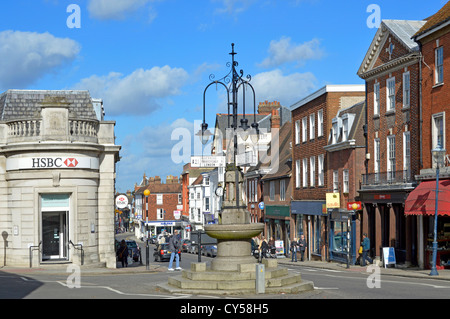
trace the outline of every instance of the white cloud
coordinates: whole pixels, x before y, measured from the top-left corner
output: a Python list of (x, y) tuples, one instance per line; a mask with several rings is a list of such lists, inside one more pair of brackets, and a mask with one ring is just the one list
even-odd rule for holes
[(283, 106), (288, 107), (309, 93), (316, 88), (317, 79), (311, 72), (303, 73), (295, 73), (287, 75), (284, 75), (282, 71), (278, 69), (267, 72), (259, 73), (253, 77), (251, 83), (255, 89), (256, 95), (256, 101), (273, 100), (280, 101)]
[[(177, 162), (172, 155), (172, 150), (181, 144), (186, 144), (184, 149), (176, 148), (177, 151), (186, 152), (189, 159), (194, 147), (195, 140), (194, 124), (183, 118), (179, 118), (170, 123), (161, 123), (155, 126), (146, 126), (136, 134), (130, 135), (124, 138), (121, 154), (121, 159), (118, 164), (117, 184), (120, 189), (125, 190), (141, 180), (144, 172), (149, 176), (160, 176), (163, 178), (168, 175), (180, 175), (184, 162)], [(175, 133), (172, 140), (172, 133), (178, 129), (178, 132), (183, 132), (185, 136), (179, 136)], [(180, 156), (184, 154), (176, 154)]]
[(0, 33), (0, 87), (7, 88), (22, 88), (33, 83), (46, 74), (66, 65), (72, 62), (77, 56), (81, 47), (76, 41), (66, 38), (57, 38), (49, 33), (24, 32), (7, 30)]
[(224, 7), (216, 9), (216, 13), (223, 14), (238, 14), (243, 12), (248, 9), (255, 0), (213, 0), (216, 2), (220, 2), (224, 5), (222, 6)]
[(291, 43), (291, 38), (287, 37), (282, 37), (279, 41), (271, 40), (269, 50), (268, 48), (269, 55), (259, 66), (266, 67), (276, 67), (281, 65), (285, 63), (296, 62), (299, 66), (303, 65), (306, 60), (315, 59), (319, 59), (323, 56), (324, 52), (320, 47), (320, 41), (316, 39), (300, 44)]
[(132, 115), (143, 115), (151, 113), (160, 107), (159, 103), (161, 99), (168, 98), (181, 93), (181, 87), (188, 81), (188, 74), (183, 68), (172, 68), (168, 66), (156, 67), (147, 70), (139, 69), (126, 76), (120, 73), (112, 72), (105, 76), (100, 76), (94, 75), (88, 78), (82, 79), (79, 83), (75, 85), (75, 89), (88, 89), (93, 97), (104, 99), (105, 110), (107, 115), (129, 114)]
[(115, 20), (122, 20), (129, 14), (136, 11), (144, 6), (152, 0), (90, 0), (88, 4), (88, 10), (92, 17), (102, 20), (106, 20), (110, 19)]

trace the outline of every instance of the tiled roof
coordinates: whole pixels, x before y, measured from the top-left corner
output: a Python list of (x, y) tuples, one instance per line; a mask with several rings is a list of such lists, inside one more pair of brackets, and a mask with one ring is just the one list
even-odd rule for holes
[(402, 42), (411, 50), (418, 50), (418, 46), (416, 42), (410, 38), (417, 32), (417, 31), (426, 24), (426, 21), (414, 20), (383, 20), (383, 24)]
[(54, 97), (60, 97), (64, 98), (66, 102), (70, 103), (69, 110), (69, 117), (76, 118), (97, 120), (97, 118), (89, 91), (55, 90), (8, 90), (0, 95), (0, 121), (7, 121), (19, 119), (32, 118), (40, 117), (41, 105), (45, 98)]
[(442, 24), (450, 19), (450, 1), (449, 1), (435, 14), (428, 18), (426, 23), (414, 34), (414, 37), (416, 37)]

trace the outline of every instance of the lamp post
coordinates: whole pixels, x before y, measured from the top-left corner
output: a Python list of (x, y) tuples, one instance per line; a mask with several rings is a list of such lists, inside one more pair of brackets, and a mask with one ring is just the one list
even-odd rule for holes
[[(149, 246), (149, 239), (148, 226), (146, 223), (146, 231), (147, 235), (146, 246), (146, 270), (149, 270), (150, 251)], [(147, 189), (142, 193), (145, 195), (146, 201), (146, 221), (148, 221), (148, 196), (150, 195), (150, 191)]]
[(438, 141), (436, 148), (432, 150), (432, 156), (436, 164), (436, 185), (435, 208), (434, 232), (433, 250), (432, 261), (432, 266), (431, 271), (429, 275), (431, 276), (435, 276), (439, 275), (437, 271), (436, 263), (437, 261), (437, 234), (438, 212), (438, 206), (439, 184), (439, 180), (440, 166), (444, 164), (446, 151), (441, 145), (441, 141)]
[[(247, 74), (246, 79), (243, 78), (244, 74), (243, 70), (239, 70), (239, 74), (236, 70), (238, 63), (234, 58), (237, 53), (234, 50), (234, 43), (232, 43), (232, 52), (230, 54), (232, 58), (232, 62), (226, 65), (231, 67), (230, 72), (220, 80), (214, 80), (215, 76), (210, 74), (211, 83), (206, 86), (203, 96), (203, 121), (201, 125), (201, 129), (197, 134), (204, 145), (206, 144), (212, 135), (208, 129), (208, 125), (205, 120), (206, 92), (211, 85), (220, 85), (224, 87), (227, 92), (228, 118), (228, 128), (233, 128), (233, 146), (232, 161), (228, 166), (227, 171), (235, 171), (235, 207), (243, 206), (240, 204), (239, 183), (239, 177), (240, 170), (237, 165), (238, 145), (237, 141), (238, 119), (238, 91), (241, 86), (243, 90), (242, 117), (239, 128), (242, 129), (245, 136), (249, 136), (247, 130), (250, 129), (253, 135), (252, 139), (253, 141), (257, 140), (259, 133), (258, 124), (256, 120), (256, 109), (255, 92), (253, 86), (250, 84), (251, 76)], [(253, 93), (254, 122), (249, 127), (245, 111), (245, 91), (246, 87), (249, 87)], [(232, 113), (232, 121), (230, 124), (230, 106)], [(227, 151), (227, 156), (229, 155)]]

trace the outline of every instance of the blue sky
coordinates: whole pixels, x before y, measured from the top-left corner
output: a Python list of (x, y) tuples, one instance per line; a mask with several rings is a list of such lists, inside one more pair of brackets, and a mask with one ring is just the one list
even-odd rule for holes
[[(116, 144), (122, 145), (121, 160), (117, 166), (116, 189), (122, 193), (140, 182), (144, 172), (149, 176), (181, 175), (183, 162), (177, 163), (171, 155), (172, 149), (182, 141), (177, 136), (171, 137), (174, 130), (181, 129), (195, 135), (194, 123), (202, 120), (203, 91), (209, 83), (210, 73), (220, 78), (228, 73), (226, 65), (230, 60), (231, 43), (235, 43), (236, 59), (246, 75), (250, 73), (256, 92), (256, 104), (265, 100), (276, 100), (288, 107), (308, 94), (327, 84), (364, 84), (356, 74), (376, 31), (367, 24), (374, 12), (367, 9), (370, 4), (378, 5), (381, 19), (422, 20), (437, 12), (446, 2), (442, 0), (423, 1), (305, 0), (77, 0), (16, 0), (4, 2), (0, 14), (0, 92), (10, 89), (76, 89), (89, 90), (92, 96), (104, 100), (106, 119), (116, 121)], [(222, 90), (207, 95), (207, 121), (210, 127), (214, 126), (215, 113), (226, 111)], [(79, 22), (79, 27), (71, 27), (70, 22)], [(79, 9), (73, 9), (72, 4), (76, 4)]]

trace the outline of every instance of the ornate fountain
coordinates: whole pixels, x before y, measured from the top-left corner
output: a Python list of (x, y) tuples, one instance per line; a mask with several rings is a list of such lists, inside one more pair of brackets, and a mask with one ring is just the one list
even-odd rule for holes
[[(214, 76), (209, 76), (212, 81), (205, 89), (203, 100), (203, 120), (200, 135), (205, 144), (212, 134), (207, 130), (208, 126), (205, 122), (205, 95), (208, 88), (214, 84), (220, 84), (227, 90), (228, 102), (228, 114), (232, 114), (232, 124), (229, 119), (228, 127), (233, 131), (227, 143), (227, 163), (225, 173), (225, 192), (222, 204), (222, 211), (219, 217), (219, 223), (205, 226), (205, 231), (209, 236), (217, 239), (217, 256), (211, 262), (211, 266), (207, 268), (206, 263), (191, 263), (191, 270), (183, 270), (181, 276), (170, 276), (167, 284), (160, 284), (159, 287), (164, 290), (175, 293), (243, 294), (256, 292), (256, 270), (257, 260), (251, 255), (251, 238), (257, 236), (264, 230), (264, 223), (250, 223), (250, 214), (240, 196), (243, 182), (243, 173), (237, 164), (238, 146), (237, 132), (249, 131), (255, 140), (259, 136), (258, 124), (254, 115), (254, 122), (249, 128), (245, 113), (245, 97), (243, 101), (243, 115), (238, 128), (238, 111), (237, 94), (240, 87), (245, 91), (245, 87), (251, 88), (253, 95), (253, 108), (256, 115), (255, 91), (250, 83), (251, 78), (248, 74), (244, 80), (242, 69), (238, 75), (236, 69), (237, 63), (234, 59), (234, 44), (232, 44), (232, 55), (231, 70), (225, 77), (218, 81), (213, 81)], [(291, 275), (285, 268), (278, 267), (277, 259), (264, 259), (266, 293), (293, 293), (313, 289), (312, 282), (302, 281), (300, 274)], [(229, 112), (232, 105), (232, 113)]]

